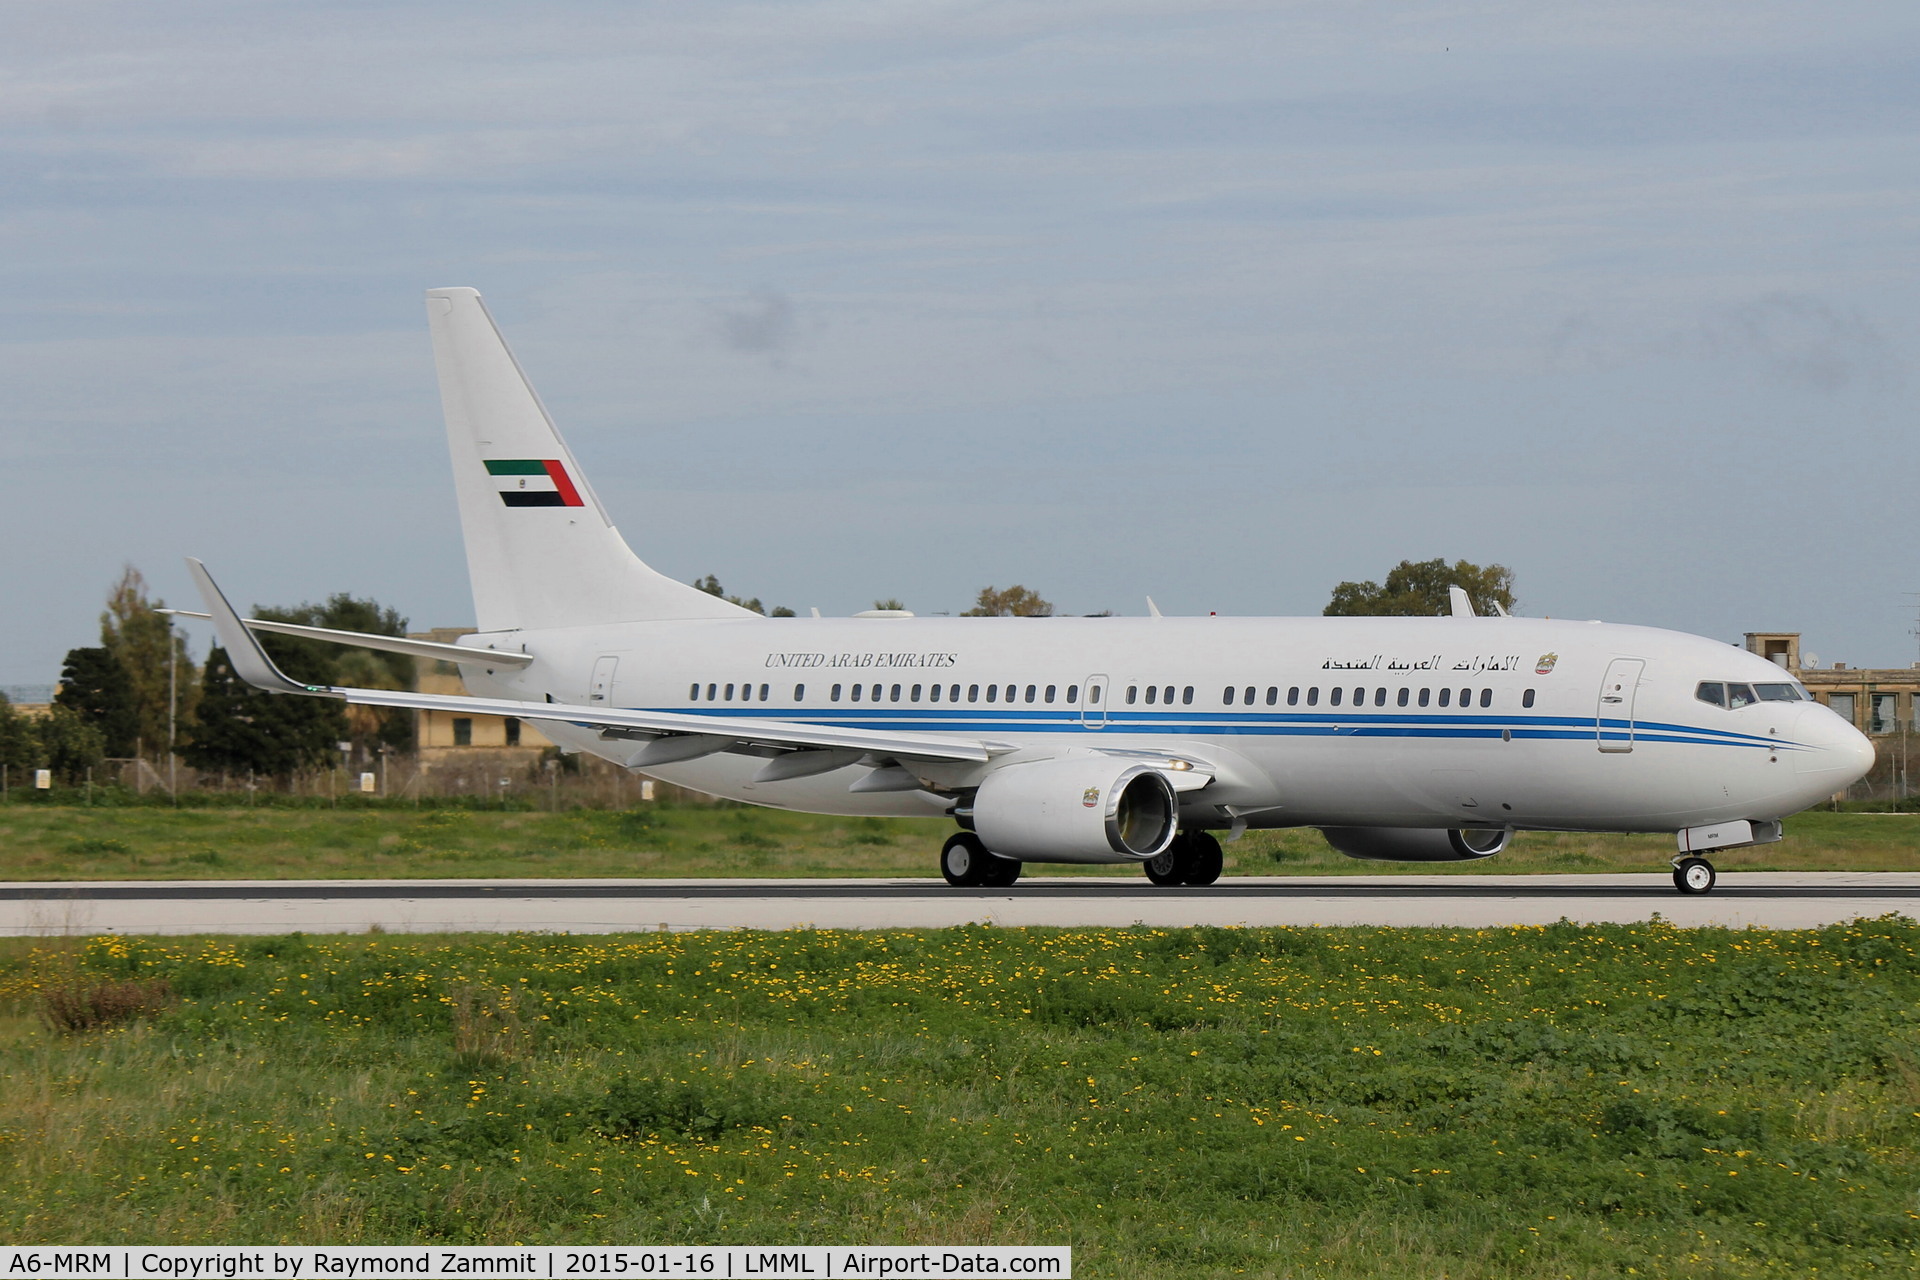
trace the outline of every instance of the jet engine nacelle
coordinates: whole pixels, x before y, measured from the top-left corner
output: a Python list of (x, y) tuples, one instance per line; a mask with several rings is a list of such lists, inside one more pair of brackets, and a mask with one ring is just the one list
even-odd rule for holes
[(1380, 861), (1441, 862), (1480, 859), (1500, 852), (1509, 844), (1511, 832), (1503, 828), (1432, 829), (1377, 827), (1328, 827), (1320, 829), (1330, 844), (1345, 855), (1356, 859)]
[(990, 851), (1008, 858), (1045, 862), (1106, 863), (1150, 859), (1165, 851), (1177, 833), (1178, 802), (1172, 785), (1162, 772), (1141, 764), (1094, 754), (1006, 766), (989, 773), (978, 788), (971, 810), (972, 828)]

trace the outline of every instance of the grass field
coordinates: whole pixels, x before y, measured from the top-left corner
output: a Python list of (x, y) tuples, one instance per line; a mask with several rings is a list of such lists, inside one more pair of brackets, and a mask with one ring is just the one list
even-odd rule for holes
[[(560, 812), (382, 808), (125, 808), (14, 804), (0, 807), (0, 880), (167, 878), (394, 878), (706, 876), (935, 876), (938, 847), (953, 828), (946, 820), (836, 818), (729, 805), (656, 805), (620, 811), (573, 810)], [(1251, 833), (1227, 847), (1227, 874), (1402, 874), (1412, 871), (1458, 874), (1662, 870), (1674, 851), (1671, 836), (1577, 836), (1522, 832), (1507, 853), (1463, 866), (1356, 862), (1337, 853), (1313, 829)], [(1785, 842), (1717, 855), (1724, 870), (1920, 870), (1920, 815), (1813, 812), (1790, 819)], [(1135, 867), (1035, 868), (1041, 874), (1141, 875)]]
[(1894, 919), (1810, 932), (1679, 930), (1661, 925), (1460, 930), (993, 930), (628, 936), (0, 942), (0, 1237), (12, 1243), (364, 1242), (1072, 1243), (1080, 1276), (1548, 1277), (1894, 1275), (1920, 1270), (1920, 925)]

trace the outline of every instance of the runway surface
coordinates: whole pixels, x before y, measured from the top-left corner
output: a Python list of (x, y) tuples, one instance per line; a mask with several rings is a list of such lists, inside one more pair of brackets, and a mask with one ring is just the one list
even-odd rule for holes
[(1475, 927), (1514, 924), (1633, 922), (1659, 915), (1672, 924), (1805, 928), (1894, 912), (1920, 915), (1920, 873), (1727, 873), (1709, 896), (1681, 896), (1665, 872), (1634, 874), (1542, 876), (1237, 877), (1206, 888), (1161, 889), (1139, 880), (1033, 877), (1010, 889), (957, 890), (935, 880), (501, 880), (68, 882), (0, 884), (0, 935), (171, 934), (208, 933), (527, 931), (582, 933), (741, 928), (930, 928), (982, 922), (1005, 926), (1404, 925)]

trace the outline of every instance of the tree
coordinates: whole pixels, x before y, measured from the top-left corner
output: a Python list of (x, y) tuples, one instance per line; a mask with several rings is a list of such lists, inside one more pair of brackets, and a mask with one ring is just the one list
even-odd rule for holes
[(1449, 586), (1459, 586), (1467, 592), (1477, 614), (1492, 614), (1496, 603), (1508, 610), (1514, 609), (1512, 570), (1497, 564), (1482, 567), (1463, 560), (1449, 566), (1443, 558), (1420, 562), (1402, 561), (1386, 577), (1384, 585), (1371, 582), (1340, 582), (1323, 612), (1326, 616), (1432, 616), (1450, 613)]
[(196, 686), (196, 669), (187, 656), (185, 637), (176, 632), (169, 617), (158, 612), (165, 602), (148, 599), (145, 580), (136, 568), (127, 564), (119, 581), (110, 591), (107, 608), (101, 616), (101, 642), (126, 669), (139, 722), (138, 736), (147, 751), (164, 752), (167, 746), (169, 717), (169, 654), (173, 657), (179, 723), (185, 724), (191, 714)]
[(81, 782), (89, 770), (100, 765), (106, 756), (104, 740), (99, 730), (71, 708), (56, 705), (34, 726), (42, 748), (41, 757), (57, 776), (69, 784)]
[[(293, 666), (283, 665), (282, 669), (295, 676), (294, 665), (315, 674), (295, 677), (311, 682), (390, 690), (407, 690), (416, 687), (416, 662), (412, 656), (263, 634), (262, 642), (276, 658), (285, 653)], [(256, 618), (376, 635), (405, 636), (408, 619), (374, 601), (337, 593), (322, 604), (304, 604), (288, 609), (259, 609)], [(398, 751), (411, 750), (414, 740), (414, 713), (401, 708), (346, 707), (341, 729), (329, 746), (342, 739), (353, 743), (356, 751), (369, 754), (383, 747)]]
[(760, 599), (756, 597), (745, 599), (726, 593), (715, 575), (710, 574), (703, 578), (695, 580), (692, 585), (702, 591), (764, 616), (779, 617), (796, 617), (793, 610), (784, 606), (775, 606), (770, 610), (764, 607)]
[[(238, 677), (225, 650), (216, 645), (210, 652), (205, 668), (195, 734), (183, 753), (188, 763), (197, 769), (230, 773), (252, 772), (276, 777), (330, 762), (344, 728), (343, 704), (336, 700), (272, 694), (253, 688)], [(297, 679), (312, 679), (289, 671)]]
[(906, 607), (904, 603), (896, 598), (876, 599), (873, 603), (873, 609), (881, 611), (905, 611)]
[(140, 746), (141, 725), (132, 683), (124, 666), (107, 647), (82, 647), (67, 652), (54, 702), (76, 713), (100, 732), (106, 755), (123, 758), (135, 756)]
[(16, 711), (4, 694), (0, 694), (0, 766), (6, 767), (8, 787), (25, 785), (28, 771), (42, 766), (43, 747), (31, 721)]
[(990, 586), (981, 589), (974, 608), (959, 615), (970, 617), (1007, 616), (1030, 617), (1047, 617), (1053, 614), (1053, 605), (1025, 587), (1017, 584), (1004, 590), (997, 590)]

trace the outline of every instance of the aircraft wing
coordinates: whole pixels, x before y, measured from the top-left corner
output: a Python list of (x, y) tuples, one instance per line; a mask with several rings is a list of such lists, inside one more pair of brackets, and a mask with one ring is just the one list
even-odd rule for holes
[[(516, 717), (525, 720), (565, 723), (636, 738), (637, 764), (660, 763), (723, 750), (747, 749), (756, 754), (811, 750), (962, 762), (986, 762), (1002, 748), (975, 740), (949, 737), (925, 737), (888, 731), (804, 724), (765, 718), (718, 717), (585, 706), (578, 704), (482, 698), (303, 684), (289, 678), (274, 665), (198, 559), (188, 558), (187, 564), (237, 674), (254, 687), (276, 693), (337, 698), (355, 704)], [(659, 749), (649, 758), (642, 744), (653, 734)]]

